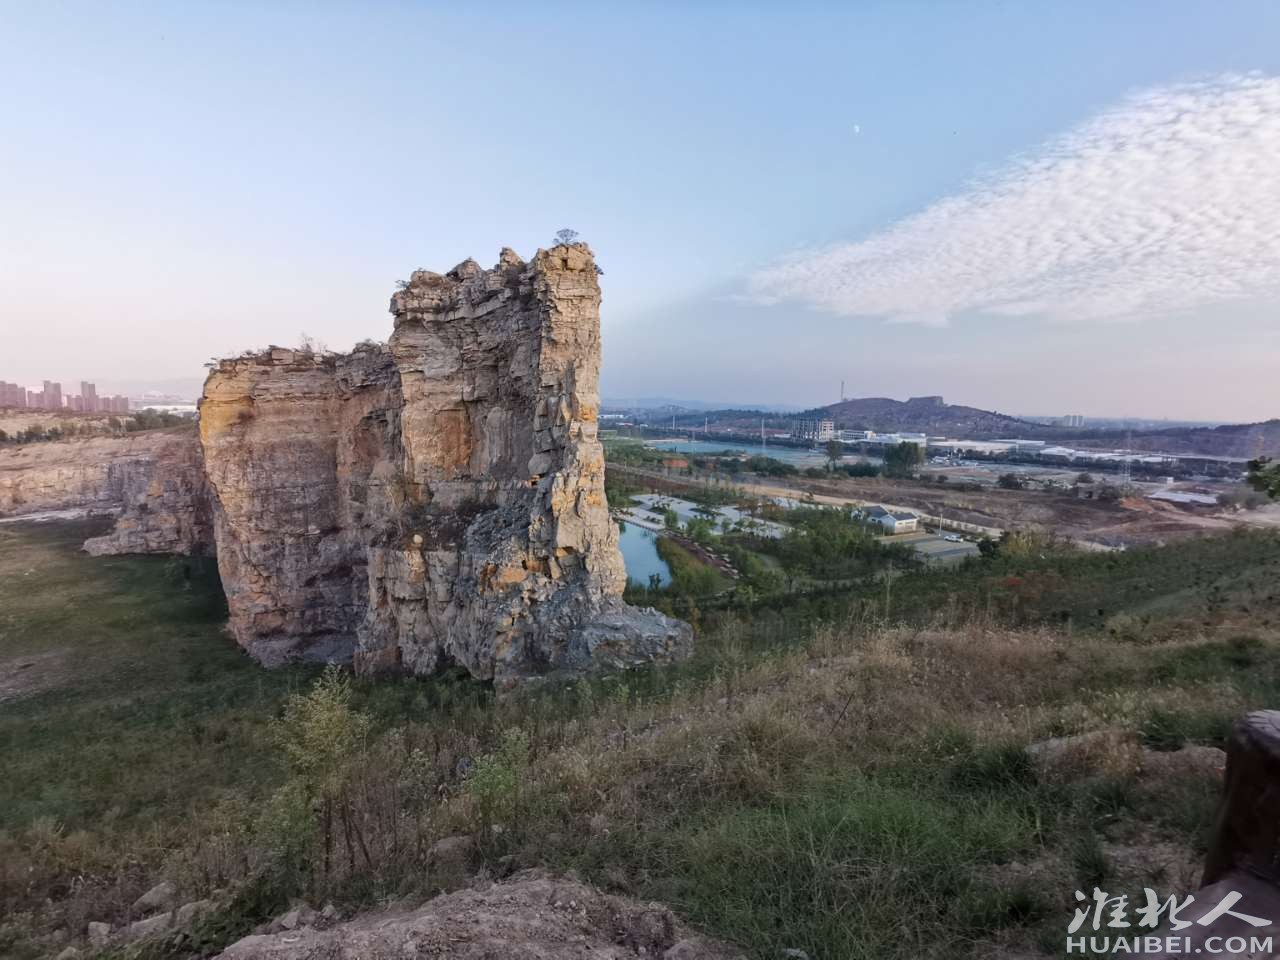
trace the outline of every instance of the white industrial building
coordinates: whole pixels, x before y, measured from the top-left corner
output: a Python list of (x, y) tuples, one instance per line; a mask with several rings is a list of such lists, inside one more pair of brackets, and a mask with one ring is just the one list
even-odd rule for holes
[(917, 531), (919, 527), (919, 518), (914, 514), (903, 511), (891, 511), (882, 506), (877, 505), (868, 508), (862, 513), (865, 518), (882, 526), (890, 533), (897, 534)]

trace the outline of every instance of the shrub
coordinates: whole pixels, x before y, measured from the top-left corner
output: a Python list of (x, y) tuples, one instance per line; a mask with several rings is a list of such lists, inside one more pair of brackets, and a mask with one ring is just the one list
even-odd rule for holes
[(509, 728), (503, 732), (497, 749), (479, 758), (467, 782), (467, 791), (475, 801), (481, 827), (506, 826), (514, 820), (519, 808), (522, 788), (528, 774), (530, 743), (527, 733), (518, 728)]

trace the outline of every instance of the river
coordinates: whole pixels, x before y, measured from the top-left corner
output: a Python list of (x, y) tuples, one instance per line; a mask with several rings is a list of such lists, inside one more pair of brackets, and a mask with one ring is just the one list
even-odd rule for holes
[(670, 572), (666, 563), (659, 555), (656, 548), (656, 534), (637, 525), (624, 523), (619, 523), (620, 531), (620, 546), (628, 579), (647, 586), (652, 575), (658, 575), (660, 585), (665, 586), (670, 583)]

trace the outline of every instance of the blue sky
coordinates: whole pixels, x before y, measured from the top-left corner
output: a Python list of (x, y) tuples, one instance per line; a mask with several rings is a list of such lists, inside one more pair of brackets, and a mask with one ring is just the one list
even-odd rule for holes
[[(1276, 188), (1267, 182), (1280, 61), (1280, 6), (1271, 3), (453, 4), (10, 4), (0, 7), (0, 380), (95, 377), (101, 382), (199, 378), (207, 358), (309, 333), (336, 348), (390, 332), (386, 304), (395, 282), (416, 267), (444, 270), (468, 255), (490, 264), (504, 244), (528, 255), (563, 225), (578, 229), (604, 265), (604, 394), (808, 404), (836, 400), (842, 377), (849, 395), (945, 394), (950, 400), (1010, 411), (1249, 419), (1280, 416), (1280, 296), (1268, 269)], [(1188, 150), (1166, 152), (1150, 115), (1164, 108), (1191, 119)], [(1115, 158), (1095, 168), (1081, 162), (1103, 152)]]

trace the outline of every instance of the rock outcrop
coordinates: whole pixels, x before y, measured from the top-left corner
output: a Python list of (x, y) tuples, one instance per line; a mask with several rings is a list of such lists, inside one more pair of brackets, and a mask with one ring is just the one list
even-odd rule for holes
[(372, 345), (343, 356), (320, 356), (276, 347), (263, 355), (222, 361), (208, 378), (199, 412), (208, 481), (215, 500), (215, 535), (219, 568), (229, 607), (232, 634), (256, 658), (270, 667), (291, 658), (350, 661), (367, 606), (367, 551), (372, 531), (393, 522), (403, 508), (398, 465), (399, 377), (386, 347)]
[(150, 451), (150, 455), (121, 459), (109, 467), (112, 493), (119, 498), (122, 514), (109, 534), (86, 541), (83, 548), (92, 555), (147, 553), (202, 555), (213, 553), (213, 511), (205, 474), (202, 448), (193, 429), (170, 433)]
[(307, 960), (321, 956), (333, 960), (389, 960), (410, 957), (432, 957), (459, 960), (572, 960), (744, 960), (740, 951), (687, 930), (667, 907), (653, 903), (645, 904), (605, 894), (579, 883), (525, 874), (504, 883), (441, 895), (414, 909), (390, 909), (321, 928), (306, 926), (278, 934), (249, 936), (229, 946), (218, 960)]
[(418, 270), (391, 301), (396, 326), (388, 345), (366, 344), (347, 356), (318, 355), (282, 349), (221, 362), (208, 377), (201, 407), (201, 438), (212, 499), (217, 552), (235, 637), (251, 654), (270, 665), (288, 658), (353, 659), (359, 671), (404, 670), (427, 674), (453, 662), (502, 685), (527, 677), (677, 658), (688, 652), (692, 636), (686, 624), (621, 602), (625, 573), (604, 495), (603, 452), (597, 437), (600, 296), (594, 259), (586, 245), (567, 245), (540, 252), (528, 265), (507, 249), (491, 271), (469, 260), (444, 275)]
[[(175, 505), (189, 495), (193, 508), (202, 480), (199, 440), (191, 428), (128, 434), (122, 437), (81, 438), (51, 442), (37, 442), (0, 449), (0, 516), (6, 516), (76, 508), (97, 512), (118, 512), (128, 504), (150, 501), (151, 481), (157, 475), (163, 476), (161, 488), (170, 492), (169, 500)], [(150, 506), (158, 508), (163, 505), (151, 502)], [(185, 492), (175, 489), (176, 482)]]

